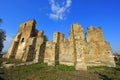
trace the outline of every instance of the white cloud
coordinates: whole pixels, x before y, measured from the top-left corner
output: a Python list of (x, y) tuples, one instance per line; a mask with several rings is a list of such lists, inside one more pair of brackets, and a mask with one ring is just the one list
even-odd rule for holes
[[(68, 11), (69, 10), (69, 8), (71, 5), (72, 4), (72, 1), (71, 0), (66, 0), (66, 4), (65, 5), (62, 5), (62, 2), (61, 5), (60, 4), (58, 4), (58, 2), (55, 1), (55, 0), (50, 0), (51, 9), (52, 13), (49, 14), (49, 17), (56, 20), (60, 19), (60, 20), (63, 20), (65, 18), (65, 13), (66, 13), (66, 11)], [(64, 4), (64, 1), (63, 4)], [(62, 5), (62, 6), (61, 5)]]

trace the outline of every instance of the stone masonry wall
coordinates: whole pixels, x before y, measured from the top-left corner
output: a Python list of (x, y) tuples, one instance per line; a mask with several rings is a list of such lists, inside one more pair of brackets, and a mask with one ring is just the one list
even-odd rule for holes
[(35, 54), (34, 61), (37, 62), (43, 62), (44, 58), (45, 45), (44, 42), (44, 31), (39, 31), (37, 37), (37, 39), (35, 49)]
[(85, 50), (84, 52), (85, 42), (84, 43), (85, 39), (84, 41), (84, 35), (83, 31), (82, 26), (81, 26), (76, 23), (72, 25), (70, 29), (70, 39), (73, 43), (74, 49), (74, 53), (73, 53), (75, 60), (75, 66), (77, 70), (82, 70), (80, 69), (85, 70), (87, 69), (87, 67), (84, 60), (84, 54)]
[(23, 22), (21, 23), (18, 29), (18, 31), (16, 35), (14, 37), (8, 50), (7, 54), (6, 54), (2, 57), (7, 58), (13, 58), (18, 59), (24, 61), (31, 61), (43, 63), (43, 62), (53, 66), (60, 64), (62, 64), (70, 66), (75, 66), (76, 70), (87, 70), (87, 66), (107, 66), (114, 67), (116, 66), (112, 54), (112, 50), (109, 43), (105, 41), (103, 36), (102, 29), (98, 27), (99, 28), (92, 27), (94, 26), (89, 26), (87, 29), (86, 36), (84, 36), (84, 32), (82, 26), (76, 23), (71, 25), (70, 29), (69, 38), (67, 39), (64, 38), (64, 34), (60, 32), (55, 32), (53, 37), (53, 41), (46, 41), (46, 38), (44, 34), (44, 31), (39, 31), (35, 29), (36, 21), (34, 20), (29, 20), (25, 22)]
[(104, 39), (101, 28), (95, 28), (91, 26), (89, 28), (88, 26), (86, 38), (87, 43), (86, 41), (87, 46), (86, 44), (87, 50), (86, 48), (87, 52), (87, 53), (85, 57), (85, 61), (87, 65), (88, 66), (92, 66), (90, 65), (95, 66), (99, 66), (97, 65), (104, 66), (113, 66), (114, 68), (115, 64), (114, 59), (113, 60), (112, 53), (112, 49), (110, 47), (109, 43), (105, 41), (104, 40)]
[(22, 61), (32, 61), (34, 57), (34, 53), (35, 49), (36, 38), (34, 37), (30, 38), (29, 37), (27, 44), (26, 45), (25, 52), (22, 56)]
[(56, 47), (57, 49), (56, 43), (52, 42), (47, 42), (46, 45), (45, 49), (45, 53), (44, 56), (45, 54), (44, 59), (44, 63), (48, 63), (48, 65), (54, 65), (52, 66), (56, 65), (55, 59), (56, 53)]
[(21, 23), (21, 24), (18, 30), (18, 33), (22, 35), (21, 36), (19, 40), (20, 40), (19, 43), (17, 51), (15, 57), (15, 59), (20, 59), (21, 60), (22, 59), (24, 54), (26, 51), (26, 45), (29, 43), (27, 43), (29, 38), (32, 37), (35, 32), (35, 24), (36, 24), (35, 20), (29, 20), (29, 21)]

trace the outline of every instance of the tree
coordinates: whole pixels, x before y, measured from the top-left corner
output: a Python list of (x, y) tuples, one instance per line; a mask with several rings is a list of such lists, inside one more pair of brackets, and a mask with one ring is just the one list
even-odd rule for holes
[[(4, 46), (3, 43), (6, 39), (6, 34), (4, 30), (2, 29), (0, 29), (0, 54)], [(2, 23), (2, 19), (0, 17), (0, 25)]]

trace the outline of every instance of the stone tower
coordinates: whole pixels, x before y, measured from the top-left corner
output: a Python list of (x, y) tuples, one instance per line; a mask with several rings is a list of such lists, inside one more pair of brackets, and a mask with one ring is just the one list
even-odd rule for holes
[(6, 55), (7, 58), (11, 58), (20, 59), (21, 60), (22, 58), (24, 62), (25, 59), (25, 62), (28, 56), (28, 52), (30, 54), (29, 52), (31, 52), (30, 49), (33, 49), (35, 40), (35, 38), (34, 38), (37, 34), (37, 30), (35, 29), (36, 21), (34, 20), (28, 20), (30, 21), (23, 22), (20, 24), (17, 34), (15, 35), (12, 41), (10, 48), (8, 49), (8, 53)]
[[(35, 20), (30, 20), (28, 21), (24, 23), (25, 22), (21, 23), (21, 24), (18, 30), (18, 34), (20, 34), (21, 35), (19, 43), (17, 52), (16, 53), (15, 59), (22, 59), (22, 56), (23, 58), (25, 53), (27, 54), (29, 51), (26, 52), (27, 51), (25, 51), (28, 46), (26, 45), (29, 45), (30, 42), (32, 46), (31, 46), (28, 48), (32, 48), (33, 45), (32, 44), (34, 43), (35, 39), (35, 38), (30, 39), (32, 38), (30, 37), (34, 37), (36, 35), (35, 32), (35, 27), (36, 23)], [(27, 44), (27, 42), (28, 42), (28, 43)]]

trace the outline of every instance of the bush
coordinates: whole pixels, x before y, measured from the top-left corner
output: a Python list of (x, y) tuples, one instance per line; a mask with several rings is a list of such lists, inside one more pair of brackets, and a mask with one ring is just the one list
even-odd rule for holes
[(120, 66), (120, 60), (118, 60), (117, 59), (116, 64)]

